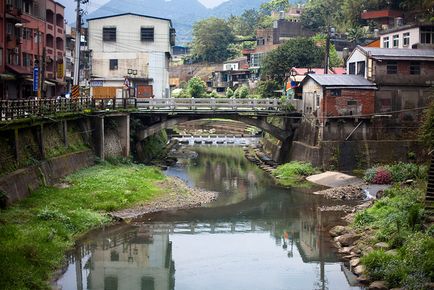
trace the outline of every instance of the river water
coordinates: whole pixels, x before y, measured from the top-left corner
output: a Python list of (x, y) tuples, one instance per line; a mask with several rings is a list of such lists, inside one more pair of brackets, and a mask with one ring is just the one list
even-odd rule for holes
[(129, 224), (120, 224), (90, 233), (68, 258), (69, 262), (57, 286), (65, 290), (118, 290), (122, 289), (129, 290), (204, 290), (209, 289), (230, 290), (301, 290), (326, 289), (335, 290), (362, 289), (356, 286), (350, 286), (351, 276), (345, 276), (346, 270), (335, 254), (327, 231), (339, 218), (339, 214), (319, 211), (318, 207), (337, 203), (312, 194), (313, 188), (288, 189), (277, 186), (269, 176), (244, 158), (242, 148), (233, 146), (187, 147), (198, 153), (197, 158), (182, 160), (175, 166), (169, 168), (166, 173), (181, 178), (191, 185), (220, 193), (217, 200), (203, 208), (160, 213)]

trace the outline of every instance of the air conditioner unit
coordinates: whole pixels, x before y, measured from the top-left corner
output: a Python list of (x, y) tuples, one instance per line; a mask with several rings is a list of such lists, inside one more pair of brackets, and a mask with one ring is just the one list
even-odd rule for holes
[(19, 48), (17, 47), (16, 46), (13, 50), (14, 54), (19, 54)]

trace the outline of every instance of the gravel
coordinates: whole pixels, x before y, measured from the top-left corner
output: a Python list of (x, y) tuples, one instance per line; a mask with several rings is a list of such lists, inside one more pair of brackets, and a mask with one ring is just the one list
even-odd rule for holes
[(323, 195), (328, 198), (332, 199), (349, 200), (361, 200), (365, 198), (365, 192), (364, 194), (363, 189), (361, 186), (347, 185), (349, 186), (344, 186), (332, 188), (315, 192), (314, 193), (314, 194)]
[(207, 191), (202, 189), (189, 187), (184, 181), (176, 177), (167, 177), (165, 180), (157, 184), (166, 190), (166, 194), (145, 204), (135, 207), (111, 213), (111, 216), (117, 219), (121, 220), (137, 218), (147, 214), (165, 211), (198, 207), (208, 203), (216, 199), (218, 195), (216, 192)]

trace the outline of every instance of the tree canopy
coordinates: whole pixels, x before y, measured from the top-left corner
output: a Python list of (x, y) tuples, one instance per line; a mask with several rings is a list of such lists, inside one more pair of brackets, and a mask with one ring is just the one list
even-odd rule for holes
[(292, 67), (316, 67), (321, 66), (324, 54), (324, 50), (316, 45), (313, 39), (307, 38), (295, 38), (289, 40), (284, 44), (267, 54), (264, 60), (263, 67), (263, 76), (277, 80), (280, 84), (283, 80), (286, 72), (287, 74)]
[(235, 37), (231, 28), (224, 19), (221, 19), (212, 17), (195, 23), (193, 27), (193, 33), (192, 52), (194, 59), (198, 61), (215, 62), (220, 62), (225, 60), (232, 56), (234, 51), (230, 49), (230, 44), (234, 42)]

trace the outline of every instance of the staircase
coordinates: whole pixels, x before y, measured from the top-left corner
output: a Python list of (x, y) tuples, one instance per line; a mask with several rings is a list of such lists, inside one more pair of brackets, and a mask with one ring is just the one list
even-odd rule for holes
[(426, 221), (431, 224), (433, 224), (434, 222), (434, 152), (431, 156), (431, 162), (428, 173), (428, 181), (426, 195), (425, 199), (425, 203)]

